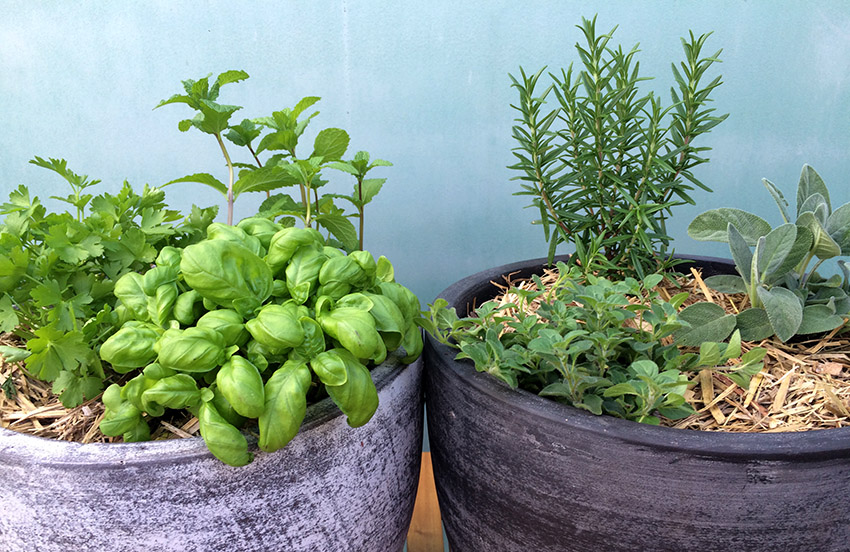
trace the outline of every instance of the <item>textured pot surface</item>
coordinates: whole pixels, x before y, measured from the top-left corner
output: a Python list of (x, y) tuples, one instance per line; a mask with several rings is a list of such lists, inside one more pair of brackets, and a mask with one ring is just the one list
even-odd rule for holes
[(0, 479), (5, 489), (0, 495), (0, 547), (3, 552), (91, 551), (104, 552), (140, 551), (185, 552), (269, 552), (278, 551), (365, 552), (402, 551), (410, 521), (418, 482), (422, 432), (421, 360), (407, 367), (393, 359), (372, 370), (381, 402), (373, 419), (363, 427), (352, 429), (329, 398), (310, 407), (300, 433), (284, 449), (270, 454), (256, 452), (254, 463), (238, 468), (226, 466), (209, 454), (200, 438), (125, 444), (82, 444), (52, 441), (0, 429)]
[[(454, 361), (456, 350), (443, 346), (427, 335), (425, 350), (428, 428), (439, 501), (446, 532), (453, 552), (550, 551), (621, 552), (707, 551), (790, 552), (850, 551), (850, 428), (779, 434), (733, 434), (655, 427), (588, 413), (521, 391), (512, 390), (486, 374), (476, 372), (471, 363)], [(543, 258), (484, 271), (455, 284), (440, 294), (463, 315), (468, 305), (482, 303), (495, 294), (489, 282), (502, 280), (500, 275), (517, 271), (523, 276), (541, 270)], [(716, 259), (702, 259), (704, 275), (731, 270), (731, 266)]]

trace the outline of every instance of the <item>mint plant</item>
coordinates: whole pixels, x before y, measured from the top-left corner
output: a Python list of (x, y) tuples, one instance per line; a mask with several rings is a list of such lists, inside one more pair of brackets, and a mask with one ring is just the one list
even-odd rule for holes
[[(430, 307), (430, 318), (422, 324), (440, 342), (459, 349), (458, 359), (471, 359), (477, 371), (486, 372), (508, 384), (598, 414), (607, 414), (644, 423), (659, 424), (657, 413), (671, 419), (686, 417), (695, 411), (685, 401), (684, 393), (689, 383), (687, 373), (708, 368), (724, 372), (738, 384), (747, 388), (750, 377), (760, 370), (766, 350), (757, 347), (744, 354), (739, 365), (724, 366), (727, 360), (741, 356), (741, 336), (737, 331), (728, 343), (704, 342), (697, 353), (680, 351), (668, 338), (689, 325), (676, 314), (688, 294), (682, 293), (665, 302), (653, 288), (662, 280), (662, 275), (652, 274), (641, 280), (629, 277), (616, 281), (584, 273), (577, 267), (558, 262), (559, 278), (548, 292), (536, 275), (537, 291), (514, 289), (508, 292), (519, 296), (519, 302), (500, 306), (494, 301), (485, 302), (470, 316), (462, 318), (441, 298)], [(547, 293), (536, 313), (528, 314), (524, 306)], [(515, 314), (504, 313), (508, 309), (517, 309)]]
[(201, 435), (212, 453), (223, 462), (237, 467), (253, 460), (241, 430), (252, 419), (259, 425), (259, 448), (270, 453), (283, 447), (298, 433), (309, 400), (329, 396), (340, 408), (353, 428), (366, 424), (378, 407), (378, 395), (367, 366), (383, 362), (391, 351), (404, 348), (403, 362), (413, 362), (422, 350), (419, 301), (411, 291), (394, 281), (393, 267), (384, 256), (376, 260), (369, 252), (360, 250), (347, 254), (329, 245), (317, 229), (286, 227), (261, 217), (251, 217), (232, 227), (215, 222), (207, 228), (207, 239), (181, 249), (164, 247), (150, 272), (129, 272), (115, 283), (116, 311), (123, 310), (126, 322), (100, 347), (100, 357), (118, 372), (134, 376), (123, 384), (112, 384), (103, 395), (106, 412), (100, 427), (105, 435), (123, 435), (125, 442), (149, 439), (149, 420), (163, 415), (167, 409), (187, 409), (199, 418)]
[(737, 208), (713, 209), (697, 216), (688, 227), (688, 234), (696, 240), (728, 242), (739, 275), (717, 275), (704, 279), (707, 285), (722, 293), (747, 293), (751, 307), (737, 314), (728, 314), (716, 305), (707, 303), (696, 303), (683, 311), (682, 316), (700, 328), (680, 338), (685, 342), (695, 343), (702, 339), (724, 340), (737, 328), (745, 340), (756, 341), (775, 335), (784, 342), (796, 335), (827, 332), (843, 325), (850, 314), (850, 271), (843, 260), (838, 263), (843, 274), (824, 279), (816, 271), (825, 260), (850, 254), (850, 202), (833, 211), (825, 182), (811, 166), (804, 164), (797, 189), (795, 218), (788, 216), (788, 203), (779, 189), (765, 178), (763, 182), (779, 209), (784, 224), (774, 228), (762, 218)]
[[(182, 132), (194, 128), (215, 137), (228, 169), (228, 184), (224, 183), (209, 173), (196, 173), (166, 183), (193, 182), (210, 186), (225, 196), (227, 207), (227, 223), (232, 225), (234, 201), (243, 193), (265, 191), (268, 197), (259, 210), (266, 217), (282, 217), (285, 224), (294, 224), (293, 216), (299, 218), (305, 227), (325, 228), (335, 240), (336, 244), (348, 251), (363, 248), (364, 208), (379, 191), (386, 179), (366, 178), (367, 173), (376, 167), (391, 166), (389, 162), (380, 159), (370, 160), (370, 154), (360, 151), (349, 161), (342, 160), (350, 143), (348, 132), (338, 128), (323, 128), (315, 137), (311, 153), (306, 156), (297, 154), (297, 146), (308, 125), (318, 112), (306, 113), (321, 99), (317, 97), (304, 97), (293, 107), (273, 112), (271, 116), (243, 120), (237, 124), (231, 124), (231, 118), (241, 107), (217, 102), (222, 86), (246, 80), (249, 76), (243, 71), (228, 71), (221, 74), (211, 84), (210, 75), (200, 79), (183, 81), (185, 94), (177, 94), (159, 103), (156, 108), (175, 103), (184, 103), (197, 112), (194, 118), (180, 121), (178, 127)], [(352, 174), (356, 179), (353, 192), (350, 196), (335, 194), (319, 195), (318, 190), (327, 183), (321, 176), (326, 167)], [(240, 163), (233, 160), (224, 139), (247, 151), (251, 163)], [(345, 199), (357, 209), (349, 215), (332, 201), (336, 198)], [(269, 193), (283, 187), (297, 187), (299, 192), (294, 200), (290, 195)], [(351, 216), (359, 219), (359, 233), (350, 220)], [(275, 152), (262, 162), (260, 155), (267, 152)]]
[(53, 383), (53, 390), (67, 408), (76, 406), (100, 393), (109, 374), (97, 354), (98, 348), (120, 323), (119, 314), (113, 310), (115, 281), (127, 272), (147, 270), (160, 249), (170, 245), (187, 245), (201, 239), (217, 213), (215, 208), (200, 209), (193, 206), (191, 215), (185, 218), (166, 207), (162, 190), (146, 186), (139, 194), (126, 182), (118, 193), (94, 195), (86, 192), (100, 182), (70, 171), (65, 160), (35, 158), (31, 163), (57, 173), (71, 186), (72, 194), (54, 198), (73, 206), (73, 212), (51, 212), (22, 185), (11, 193), (8, 202), (0, 206), (0, 214), (5, 215), (0, 231), (0, 332), (11, 332), (26, 342), (26, 349), (6, 347), (0, 353), (9, 360), (25, 360), (26, 370), (35, 377)]
[[(575, 45), (582, 64), (575, 72), (572, 64), (558, 75), (550, 72), (551, 84), (541, 91), (540, 79), (545, 68), (531, 75), (520, 69), (520, 78), (510, 76), (520, 100), (512, 107), (520, 113), (513, 131), (517, 162), (509, 168), (520, 172), (521, 190), (515, 194), (530, 196), (549, 246), (550, 264), (559, 244), (572, 242), (576, 251), (569, 262), (584, 264), (595, 262), (594, 270), (641, 277), (673, 264), (667, 254), (671, 239), (666, 230), (666, 220), (675, 206), (694, 203), (689, 193), (695, 187), (710, 191), (692, 171), (708, 159), (703, 155), (711, 148), (697, 145), (697, 140), (725, 119), (709, 107), (711, 93), (722, 83), (720, 75), (705, 83), (710, 68), (719, 60), (720, 51), (706, 57), (702, 53), (709, 34), (682, 39), (685, 60), (672, 66), (675, 84), (671, 89), (672, 103), (666, 107), (653, 93), (641, 94), (639, 84), (646, 79), (638, 74), (637, 46), (628, 51), (609, 45), (616, 27), (606, 34), (597, 35), (595, 18), (579, 25), (586, 43)], [(544, 108), (549, 93), (554, 93), (558, 105), (553, 109)]]

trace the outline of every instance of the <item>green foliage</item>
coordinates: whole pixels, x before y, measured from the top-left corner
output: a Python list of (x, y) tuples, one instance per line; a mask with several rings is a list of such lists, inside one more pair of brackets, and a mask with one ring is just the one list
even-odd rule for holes
[[(273, 112), (272, 116), (244, 119), (236, 125), (230, 118), (242, 107), (219, 104), (217, 100), (222, 86), (248, 79), (248, 74), (242, 71), (229, 71), (222, 74), (211, 84), (209, 75), (196, 81), (190, 79), (182, 82), (186, 94), (177, 94), (161, 102), (156, 107), (182, 102), (197, 112), (194, 118), (181, 121), (178, 125), (181, 132), (193, 128), (215, 137), (227, 164), (229, 177), (227, 185), (209, 173), (197, 173), (170, 181), (166, 185), (189, 182), (200, 183), (215, 189), (227, 199), (227, 224), (233, 224), (233, 202), (244, 192), (267, 192), (267, 201), (260, 207), (260, 214), (265, 218), (298, 217), (306, 227), (324, 228), (347, 252), (363, 248), (365, 207), (379, 191), (386, 179), (366, 178), (367, 173), (376, 167), (391, 166), (389, 162), (378, 159), (371, 161), (368, 153), (360, 151), (349, 162), (342, 159), (348, 149), (350, 139), (346, 131), (336, 128), (322, 129), (315, 137), (311, 152), (307, 157), (297, 154), (297, 146), (309, 123), (319, 112), (305, 113), (321, 98), (305, 97), (293, 107)], [(326, 167), (352, 174), (356, 180), (352, 195), (318, 194), (318, 189), (327, 183), (320, 177)], [(250, 163), (237, 163), (233, 161), (223, 139), (248, 151)], [(343, 199), (354, 206), (356, 212), (349, 214), (334, 204), (334, 199)], [(300, 195), (297, 200), (287, 194), (271, 192), (285, 187), (299, 187)], [(272, 153), (264, 162), (258, 156), (264, 152)], [(351, 218), (358, 218), (359, 231), (353, 225)]]
[[(577, 250), (570, 260), (599, 272), (643, 276), (671, 264), (666, 252), (671, 239), (666, 230), (666, 220), (675, 206), (694, 203), (689, 194), (694, 186), (711, 191), (694, 176), (693, 169), (709, 159), (702, 156), (711, 148), (696, 145), (696, 140), (727, 117), (713, 115), (713, 109), (707, 107), (712, 91), (722, 83), (719, 76), (705, 84), (706, 74), (721, 53), (701, 57), (708, 34), (681, 40), (686, 59), (672, 67), (675, 84), (671, 89), (672, 104), (665, 108), (654, 94), (641, 95), (638, 84), (645, 79), (638, 74), (637, 47), (628, 51), (609, 45), (614, 31), (597, 36), (595, 19), (581, 23), (586, 45), (575, 45), (582, 63), (578, 71), (570, 67), (550, 76), (553, 82), (541, 92), (539, 82), (544, 69), (530, 75), (521, 69), (521, 78), (510, 77), (519, 94), (519, 102), (513, 106), (520, 114), (513, 131), (517, 163), (509, 167), (520, 172), (521, 190), (515, 195), (531, 196), (532, 206), (539, 210), (545, 239), (549, 242), (550, 264), (559, 243), (572, 242)], [(559, 105), (551, 110), (545, 109), (546, 98), (553, 92)]]
[[(53, 198), (73, 206), (75, 213), (51, 213), (21, 185), (0, 208), (5, 220), (0, 229), (0, 332), (14, 332), (26, 342), (26, 349), (3, 347), (0, 352), (8, 361), (24, 361), (31, 375), (49, 381), (66, 406), (75, 406), (103, 391), (104, 415), (100, 428), (104, 434), (134, 441), (150, 439), (149, 419), (165, 415), (167, 409), (187, 409), (199, 418), (201, 434), (213, 454), (232, 465), (243, 465), (253, 459), (240, 428), (250, 420), (258, 420), (262, 450), (277, 450), (297, 434), (309, 400), (330, 396), (355, 427), (367, 423), (377, 408), (378, 396), (367, 366), (384, 361), (389, 351), (404, 347), (404, 362), (416, 360), (422, 348), (419, 301), (410, 291), (395, 282), (391, 263), (362, 250), (364, 209), (379, 191), (385, 180), (365, 177), (375, 167), (391, 165), (361, 152), (344, 162), (350, 136), (341, 128), (319, 130), (308, 157), (297, 156), (298, 141), (317, 112), (304, 115), (320, 98), (306, 97), (293, 108), (274, 112), (271, 117), (230, 122), (239, 107), (218, 103), (221, 87), (249, 78), (243, 71), (228, 71), (214, 80), (184, 81), (184, 91), (158, 104), (184, 103), (197, 113), (177, 125), (181, 132), (193, 128), (216, 137), (230, 172), (228, 185), (203, 172), (168, 182), (200, 182), (228, 197), (228, 225), (213, 222), (218, 210), (193, 208), (187, 218), (165, 207), (163, 191), (146, 186), (139, 195), (126, 182), (118, 195), (87, 193), (98, 181), (70, 171), (65, 160), (35, 158), (32, 163), (56, 172), (71, 185), (71, 195)], [(352, 174), (357, 179), (352, 195), (318, 194), (322, 170), (327, 167)], [(240, 193), (266, 191), (260, 214), (231, 226), (234, 200)], [(231, 160), (223, 139), (248, 150), (256, 164), (237, 164)], [(300, 186), (301, 200), (269, 191), (289, 186)], [(340, 197), (357, 208), (352, 215), (333, 204)], [(7, 380), (1, 391), (14, 395), (15, 387)], [(294, 228), (294, 216), (303, 220), (305, 228)], [(275, 151), (263, 164), (257, 155)], [(359, 218), (359, 235), (351, 220)]]
[[(129, 298), (126, 307), (113, 311), (115, 294), (123, 292), (116, 284), (124, 274), (146, 271), (156, 259), (159, 250), (174, 245), (187, 245), (201, 238), (217, 210), (193, 207), (191, 216), (183, 219), (178, 212), (166, 208), (163, 191), (147, 186), (138, 194), (126, 181), (118, 193), (95, 195), (83, 192), (100, 182), (68, 170), (66, 160), (36, 158), (31, 163), (57, 173), (71, 185), (72, 195), (54, 198), (73, 206), (73, 212), (51, 212), (22, 185), (11, 193), (8, 202), (0, 206), (4, 221), (0, 228), (0, 331), (13, 333), (26, 341), (26, 350), (2, 351), (7, 360), (25, 360), (27, 372), (39, 378), (53, 383), (53, 389), (66, 407), (73, 407), (101, 393), (107, 375), (97, 352), (104, 340), (122, 323), (127, 309), (136, 306)], [(142, 328), (130, 328), (115, 341), (115, 349), (105, 353), (116, 360), (114, 367), (118, 372), (144, 365), (140, 359), (147, 354)], [(169, 300), (161, 293), (159, 300), (164, 305)], [(132, 332), (130, 341), (123, 340)]]
[[(459, 318), (442, 298), (431, 305), (430, 318), (422, 325), (441, 342), (459, 349), (458, 359), (471, 359), (478, 371), (486, 372), (514, 387), (518, 387), (597, 414), (606, 414), (646, 423), (659, 424), (657, 413), (674, 420), (694, 413), (683, 397), (688, 384), (687, 373), (708, 368), (725, 372), (746, 388), (749, 377), (761, 370), (765, 350), (757, 348), (745, 355), (739, 365), (725, 366), (727, 360), (741, 356), (740, 335), (736, 333), (728, 344), (709, 342), (702, 343), (699, 353), (683, 353), (673, 344), (665, 344), (662, 340), (690, 326), (676, 314), (688, 293), (682, 293), (665, 302), (654, 289), (662, 277), (656, 273), (639, 280), (630, 277), (616, 281), (582, 273), (578, 268), (558, 263), (559, 279), (549, 292), (512, 289), (520, 301), (500, 307), (493, 301), (482, 304), (471, 317)], [(536, 314), (527, 314), (523, 306), (539, 298), (543, 299)], [(510, 315), (503, 311), (516, 307), (516, 314)], [(545, 289), (541, 281), (535, 277), (539, 289)]]
[[(250, 218), (233, 227), (209, 225), (206, 239), (182, 248), (163, 249), (157, 266), (145, 274), (127, 273), (116, 283), (117, 309), (125, 311), (129, 320), (100, 347), (101, 359), (136, 375), (122, 386), (112, 386), (101, 431), (109, 435), (123, 435), (125, 439), (144, 439), (148, 419), (164, 415), (165, 409), (188, 409), (199, 417), (201, 434), (214, 456), (233, 466), (251, 462), (246, 439), (239, 429), (253, 419), (259, 426), (259, 447), (266, 452), (284, 447), (297, 433), (306, 412), (306, 404), (326, 392), (355, 428), (369, 421), (377, 408), (378, 396), (367, 366), (385, 361), (388, 352), (404, 346), (406, 363), (414, 361), (422, 350), (419, 303), (411, 292), (393, 280), (393, 268), (385, 258), (375, 259), (367, 251), (355, 251), (348, 255), (333, 247), (313, 228), (284, 227), (267, 219)], [(146, 354), (136, 345), (144, 341)]]
[[(788, 213), (788, 203), (779, 189), (767, 179), (762, 181), (779, 208), (784, 224), (775, 228), (758, 216), (736, 208), (713, 209), (699, 215), (689, 224), (688, 234), (696, 240), (728, 242), (739, 275), (719, 275), (706, 278), (706, 285), (725, 293), (747, 293), (752, 307), (736, 316), (716, 312), (710, 320), (706, 319), (707, 308), (693, 304), (681, 315), (694, 324), (698, 317), (702, 323), (712, 322), (699, 336), (683, 337), (683, 342), (694, 344), (700, 338), (723, 340), (737, 328), (747, 340), (755, 341), (775, 335), (784, 342), (796, 335), (827, 332), (844, 324), (850, 313), (850, 271), (842, 260), (838, 262), (843, 274), (824, 279), (815, 271), (825, 260), (842, 255), (850, 255), (850, 202), (833, 211), (826, 186), (815, 170), (804, 164), (797, 191), (796, 219), (792, 223)], [(731, 318), (733, 323), (716, 323)]]

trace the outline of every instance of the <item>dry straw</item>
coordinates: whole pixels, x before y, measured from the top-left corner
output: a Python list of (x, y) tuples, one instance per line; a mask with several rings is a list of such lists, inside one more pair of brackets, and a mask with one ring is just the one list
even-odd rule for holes
[[(663, 420), (662, 424), (678, 428), (738, 432), (781, 432), (844, 427), (850, 425), (850, 335), (836, 330), (818, 338), (784, 343), (773, 338), (757, 343), (744, 343), (744, 351), (756, 345), (768, 349), (764, 369), (752, 379), (748, 389), (741, 388), (724, 375), (706, 370), (694, 374), (686, 398), (697, 411), (694, 415), (679, 421)], [(98, 396), (73, 409), (65, 408), (52, 392), (51, 385), (28, 375), (20, 364), (2, 362), (0, 358), (0, 386), (10, 378), (15, 392), (12, 396), (0, 391), (0, 425), (5, 428), (42, 437), (87, 443), (115, 441), (99, 432), (98, 425), (103, 415), (103, 407)], [(749, 307), (746, 294), (728, 295), (714, 292), (705, 285), (698, 271), (692, 270), (692, 278), (684, 277), (672, 283), (666, 279), (659, 290), (665, 300), (684, 289), (691, 294), (685, 305), (700, 301), (710, 301), (722, 306), (729, 312), (737, 313)], [(197, 436), (198, 420), (192, 417), (179, 420), (159, 421), (153, 439)], [(511, 286), (534, 291), (537, 285), (531, 280), (513, 280), (513, 275), (507, 275), (503, 283), (492, 282), (503, 291), (497, 299), (502, 304), (518, 301), (518, 296), (509, 292)], [(557, 279), (557, 271), (549, 268), (541, 278), (548, 290)], [(526, 306), (527, 312), (534, 312), (548, 294), (544, 294)], [(17, 345), (13, 336), (5, 335), (0, 340), (0, 344)]]
[[(0, 392), (0, 426), (19, 432), (47, 438), (85, 443), (104, 442), (112, 442), (120, 439), (105, 436), (99, 431), (98, 426), (105, 410), (98, 396), (74, 408), (65, 408), (53, 392), (51, 384), (37, 379), (27, 374), (21, 363), (7, 363), (0, 358), (0, 384), (6, 389), (15, 389), (13, 393)], [(187, 437), (197, 435), (198, 425), (196, 417), (186, 420), (159, 421), (159, 426), (151, 436), (155, 439), (160, 438)], [(14, 337), (7, 334), (0, 337), (0, 344), (18, 346), (22, 345)], [(5, 383), (11, 379), (11, 384)]]

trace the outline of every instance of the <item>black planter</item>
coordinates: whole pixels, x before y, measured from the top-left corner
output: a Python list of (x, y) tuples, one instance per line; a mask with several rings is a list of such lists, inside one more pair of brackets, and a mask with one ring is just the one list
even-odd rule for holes
[[(627, 552), (738, 551), (754, 552), (849, 551), (850, 542), (850, 428), (774, 434), (740, 434), (705, 432), (649, 426), (575, 409), (520, 390), (513, 390), (486, 374), (477, 372), (469, 361), (454, 361), (457, 352), (427, 336), (425, 349), (428, 428), (439, 503), (452, 552), (545, 551)], [(543, 258), (487, 270), (453, 284), (440, 295), (464, 315), (469, 305), (482, 303), (496, 294), (491, 282), (512, 271), (525, 276), (542, 270)], [(729, 272), (733, 265), (720, 259), (698, 258), (704, 274)]]

